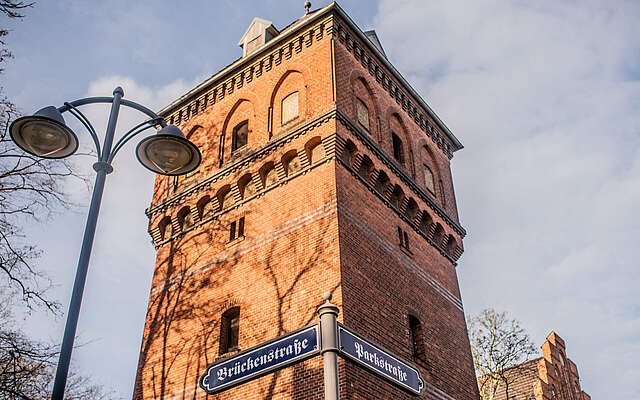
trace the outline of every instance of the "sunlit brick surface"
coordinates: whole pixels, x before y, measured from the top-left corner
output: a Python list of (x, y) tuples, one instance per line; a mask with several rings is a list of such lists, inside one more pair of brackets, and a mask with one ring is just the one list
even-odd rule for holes
[[(162, 112), (179, 126), (202, 151), (204, 161), (198, 173), (179, 178), (157, 177), (149, 218), (149, 231), (158, 250), (133, 399), (211, 398), (216, 399), (323, 399), (322, 362), (320, 356), (216, 395), (208, 395), (196, 385), (208, 364), (236, 353), (220, 354), (221, 314), (232, 307), (240, 307), (238, 352), (316, 321), (322, 292), (331, 291), (340, 311), (339, 321), (405, 359), (413, 362), (407, 315), (417, 317), (423, 326), (426, 361), (418, 367), (428, 386), (423, 398), (444, 399), (477, 399), (477, 393), (455, 268), (465, 232), (459, 224), (449, 165), (456, 144), (413, 98), (408, 98), (395, 76), (378, 57), (336, 5), (331, 5), (306, 17), (279, 34), (261, 50), (246, 57)], [(410, 399), (411, 395), (348, 362), (340, 361), (341, 394), (343, 399)], [(282, 126), (281, 100), (297, 90), (300, 115)], [(247, 146), (232, 152), (233, 128), (244, 121), (249, 123)], [(369, 130), (357, 122), (356, 97), (369, 109)], [(244, 236), (230, 242), (230, 223), (245, 218)], [(394, 160), (391, 131), (402, 139), (403, 160)], [(434, 172), (434, 193), (425, 188), (424, 166)], [(407, 234), (408, 248), (399, 244), (398, 227)], [(396, 80), (390, 86), (383, 83), (390, 77)]]

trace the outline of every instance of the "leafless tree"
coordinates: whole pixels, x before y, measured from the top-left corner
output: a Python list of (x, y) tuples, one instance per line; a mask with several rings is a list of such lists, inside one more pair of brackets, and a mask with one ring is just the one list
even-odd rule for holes
[[(0, 276), (0, 291), (21, 297), (27, 307), (42, 306), (52, 311), (56, 310), (57, 304), (45, 295), (51, 284), (50, 278), (36, 268), (35, 263), (40, 254), (38, 248), (27, 240), (21, 227), (27, 223), (45, 219), (57, 210), (68, 208), (70, 204), (62, 188), (66, 177), (78, 177), (67, 160), (47, 160), (32, 156), (20, 150), (11, 140), (8, 130), (9, 124), (19, 116), (16, 106), (3, 95), (0, 86)], [(22, 18), (21, 10), (33, 4), (12, 0), (0, 0), (0, 12), (10, 18)], [(4, 65), (4, 61), (12, 56), (4, 40), (9, 30), (0, 28), (0, 73)]]
[[(22, 152), (11, 140), (8, 131), (9, 123), (20, 116), (17, 107), (4, 95), (0, 86), (0, 398), (15, 400), (37, 400), (50, 398), (58, 354), (58, 346), (37, 341), (27, 336), (19, 327), (12, 315), (15, 304), (12, 299), (18, 298), (22, 300), (19, 304), (31, 309), (37, 306), (56, 313), (57, 303), (48, 297), (46, 292), (52, 281), (36, 267), (35, 262), (41, 253), (26, 237), (21, 227), (25, 224), (46, 219), (51, 213), (71, 205), (63, 190), (64, 179), (70, 177), (83, 178), (75, 173), (67, 161), (41, 159)], [(102, 387), (93, 383), (86, 377), (72, 371), (67, 382), (65, 400), (114, 398), (112, 393), (105, 393)], [(34, 3), (12, 0), (0, 0), (0, 14), (10, 18), (23, 18), (22, 11)], [(4, 62), (12, 56), (4, 39), (10, 31), (0, 28), (0, 74), (4, 69)]]
[(530, 368), (529, 364), (521, 364), (537, 351), (536, 350), (529, 336), (517, 320), (510, 318), (506, 312), (498, 312), (492, 309), (484, 309), (477, 315), (470, 318), (470, 341), (475, 370), (478, 377), (479, 390), (483, 400), (492, 400), (501, 386), (505, 391), (505, 398), (509, 399), (509, 386), (514, 382), (520, 368)]
[[(0, 398), (15, 400), (42, 400), (50, 398), (52, 385), (58, 356), (57, 346), (47, 344), (30, 339), (20, 330), (15, 328), (16, 323), (11, 314), (9, 308), (10, 301), (6, 299), (0, 303), (0, 357)], [(69, 400), (92, 399), (105, 399), (112, 398), (113, 393), (106, 393), (102, 387), (91, 382), (88, 378), (72, 372), (67, 383), (65, 398)]]

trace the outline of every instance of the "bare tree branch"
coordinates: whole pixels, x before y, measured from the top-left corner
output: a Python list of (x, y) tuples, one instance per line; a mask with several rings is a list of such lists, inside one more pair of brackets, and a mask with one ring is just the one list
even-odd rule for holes
[(470, 339), (471, 349), (477, 376), (480, 394), (483, 400), (492, 400), (501, 386), (505, 391), (505, 398), (509, 399), (509, 387), (516, 378), (518, 370), (522, 365), (536, 350), (529, 336), (516, 320), (511, 318), (504, 312), (498, 312), (492, 309), (484, 309), (477, 315), (470, 318)]

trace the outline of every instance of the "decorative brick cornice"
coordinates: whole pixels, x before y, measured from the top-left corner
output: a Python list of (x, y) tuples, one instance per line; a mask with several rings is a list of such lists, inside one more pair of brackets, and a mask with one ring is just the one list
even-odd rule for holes
[(421, 236), (439, 252), (443, 256), (449, 260), (454, 266), (458, 266), (456, 262), (461, 256), (463, 251), (460, 246), (456, 246), (455, 250), (451, 254), (447, 252), (442, 244), (437, 244), (433, 239), (433, 232), (435, 229), (435, 224), (432, 223), (427, 232), (422, 231), (419, 227), (419, 219), (417, 215), (415, 218), (409, 218), (404, 211), (408, 199), (405, 197), (404, 201), (405, 206), (399, 208), (394, 207), (390, 200), (392, 185), (389, 185), (386, 193), (379, 193), (374, 187), (371, 181), (363, 178), (357, 171), (356, 165), (348, 165), (342, 158), (338, 157), (335, 159), (346, 168), (351, 174), (355, 178), (359, 180), (366, 186), (369, 191), (378, 197), (386, 206), (394, 211), (400, 219), (404, 220), (417, 233)]
[[(275, 137), (270, 141), (261, 147), (241, 158), (229, 164), (218, 170), (212, 175), (177, 193), (156, 204), (152, 204), (145, 212), (149, 218), (157, 213), (162, 212), (181, 203), (187, 198), (198, 192), (208, 190), (212, 184), (225, 178), (235, 173), (240, 169), (244, 169), (254, 162), (265, 157), (299, 137), (304, 135), (318, 127), (328, 122), (336, 117), (336, 109), (334, 108), (322, 114), (292, 131), (284, 135)], [(327, 146), (331, 147), (331, 143), (335, 143), (335, 139), (322, 144), (327, 148)], [(331, 156), (327, 151), (326, 156)]]
[(439, 216), (453, 229), (462, 237), (466, 236), (466, 231), (460, 224), (453, 220), (443, 208), (424, 190), (420, 186), (415, 183), (414, 179), (410, 177), (406, 171), (401, 167), (378, 146), (371, 138), (368, 134), (367, 134), (343, 112), (339, 109), (336, 109), (336, 119), (345, 127), (370, 151), (377, 156), (379, 160), (397, 176), (409, 188), (432, 209), (433, 212)]
[(338, 40), (345, 48), (376, 80), (384, 91), (396, 101), (408, 115), (420, 128), (444, 153), (450, 160), (453, 156), (453, 152), (463, 148), (462, 144), (455, 137), (433, 111), (406, 81), (402, 76), (349, 18), (340, 8), (343, 19), (336, 19), (334, 30), (337, 34)]

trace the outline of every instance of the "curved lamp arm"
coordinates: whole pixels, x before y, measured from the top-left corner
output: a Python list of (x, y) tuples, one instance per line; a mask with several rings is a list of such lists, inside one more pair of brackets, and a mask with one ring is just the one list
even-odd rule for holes
[[(66, 103), (62, 106), (57, 109), (61, 113), (69, 110), (72, 106), (76, 107), (89, 104), (104, 103), (112, 103), (114, 98), (112, 97), (88, 97), (90, 98), (85, 98)], [(122, 98), (120, 100), (120, 104), (133, 108), (147, 115), (151, 118), (161, 118), (155, 112), (148, 108), (144, 106), (129, 100)], [(163, 119), (160, 125), (164, 128), (167, 124)]]
[(162, 122), (159, 121), (165, 121), (160, 117), (144, 121), (132, 128), (117, 141), (113, 148), (109, 157), (107, 161), (110, 164), (119, 150), (131, 139), (140, 133), (147, 129), (151, 128)]
[(135, 102), (121, 98), (119, 99), (120, 105), (124, 105), (139, 111), (150, 117), (150, 119), (143, 122), (131, 129), (118, 140), (108, 155), (106, 160), (102, 160), (102, 152), (99, 138), (96, 133), (95, 129), (89, 120), (77, 107), (85, 105), (103, 103), (112, 104), (115, 97), (88, 97), (69, 102), (65, 102), (63, 106), (57, 108), (60, 113), (68, 111), (82, 123), (89, 132), (96, 148), (98, 160), (105, 161), (110, 165), (117, 152), (131, 139), (138, 134), (149, 128), (159, 125), (164, 128), (167, 125), (164, 119), (148, 108)]

